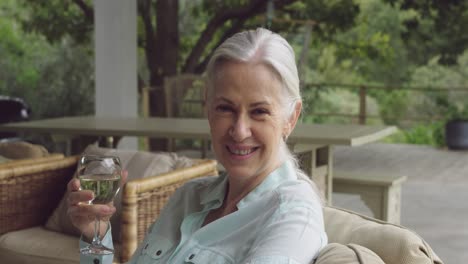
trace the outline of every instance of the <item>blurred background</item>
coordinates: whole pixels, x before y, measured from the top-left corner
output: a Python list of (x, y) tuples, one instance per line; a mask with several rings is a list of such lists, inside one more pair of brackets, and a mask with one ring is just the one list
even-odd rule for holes
[[(189, 1), (179, 0), (177, 4), (167, 4), (172, 1), (138, 1), (138, 52), (139, 56), (138, 87), (140, 96), (146, 87), (152, 92), (147, 109), (151, 116), (165, 116), (164, 97), (157, 88), (163, 84), (164, 77), (185, 73), (201, 74), (212, 51), (225, 38), (242, 29), (263, 26), (278, 32), (291, 42), (296, 52), (305, 100), (304, 122), (360, 123), (397, 125), (401, 130), (387, 141), (444, 147), (443, 126), (447, 120), (462, 117), (468, 118), (467, 102), (468, 62), (468, 37), (464, 27), (468, 22), (468, 3), (464, 1), (424, 1), (380, 0), (330, 1), (323, 0), (283, 1)], [(1, 0), (0, 5), (0, 95), (16, 96), (24, 99), (30, 106), (32, 119), (90, 114), (94, 114), (93, 2), (88, 0), (63, 1)], [(161, 50), (168, 55), (155, 55), (155, 50)], [(162, 20), (167, 28), (157, 27)]]
[[(468, 1), (404, 0), (170, 0), (135, 0), (138, 4), (137, 28), (138, 64), (138, 110), (140, 116), (169, 116), (176, 112), (182, 116), (203, 116), (202, 104), (194, 102), (201, 97), (191, 89), (184, 89), (175, 97), (181, 97), (187, 104), (179, 104), (167, 100), (167, 80), (183, 75), (201, 76), (214, 48), (235, 32), (258, 27), (267, 27), (285, 37), (295, 49), (304, 100), (303, 122), (317, 123), (370, 124), (396, 125), (399, 131), (384, 140), (387, 144), (379, 144), (354, 149), (336, 148), (336, 167), (348, 170), (360, 169), (352, 166), (367, 164), (366, 170), (376, 169), (400, 172), (408, 177), (408, 184), (403, 187), (402, 224), (414, 229), (430, 242), (436, 252), (448, 263), (462, 263), (467, 261), (468, 235), (468, 208), (465, 204), (468, 185), (468, 151), (448, 152), (445, 125), (456, 119), (468, 122), (468, 58)], [(95, 111), (95, 69), (93, 0), (0, 0), (0, 95), (21, 98), (28, 106), (28, 118), (32, 120), (64, 116), (93, 115)], [(357, 211), (366, 212), (366, 208), (352, 197), (337, 196), (337, 203)], [(34, 139), (53, 149), (52, 141), (43, 137)], [(139, 149), (149, 149), (147, 141), (140, 138)], [(178, 144), (193, 146), (202, 143), (184, 140)], [(198, 86), (197, 82), (190, 82), (190, 86)], [(0, 108), (0, 116), (7, 109)], [(433, 233), (441, 229), (444, 233)]]

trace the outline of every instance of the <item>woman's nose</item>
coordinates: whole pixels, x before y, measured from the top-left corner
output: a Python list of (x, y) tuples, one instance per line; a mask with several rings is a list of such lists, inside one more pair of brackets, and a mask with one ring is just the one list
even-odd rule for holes
[(248, 119), (249, 118), (243, 117), (241, 116), (234, 120), (234, 121), (229, 132), (230, 136), (237, 142), (241, 142), (247, 138), (251, 136), (251, 130), (250, 123)]

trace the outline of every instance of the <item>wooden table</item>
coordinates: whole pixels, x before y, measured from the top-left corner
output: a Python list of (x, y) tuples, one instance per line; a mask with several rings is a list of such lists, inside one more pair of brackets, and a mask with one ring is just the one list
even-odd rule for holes
[[(75, 136), (100, 136), (113, 139), (128, 136), (138, 136), (162, 138), (210, 139), (210, 131), (207, 119), (181, 118), (128, 118), (120, 117), (116, 118), (88, 116), (76, 116), (5, 124), (0, 126), (0, 131), (11, 132), (45, 133), (45, 134)], [(395, 132), (396, 128), (392, 126), (347, 125), (329, 124), (308, 124), (298, 123), (295, 129), (288, 139), (288, 143), (291, 149), (299, 155), (302, 168), (307, 172), (323, 191), (326, 199), (331, 203), (333, 160), (333, 145), (340, 145), (357, 146), (377, 141)]]

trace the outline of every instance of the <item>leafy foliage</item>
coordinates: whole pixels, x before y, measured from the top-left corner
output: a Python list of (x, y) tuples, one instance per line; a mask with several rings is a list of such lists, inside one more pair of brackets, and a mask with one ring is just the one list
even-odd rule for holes
[(310, 19), (318, 23), (314, 27), (314, 33), (322, 39), (332, 39), (335, 34), (351, 27), (354, 25), (356, 16), (359, 14), (359, 6), (352, 1), (340, 0), (306, 0), (295, 2), (295, 6), (285, 9), (286, 13), (288, 13), (292, 19)]
[(459, 56), (457, 60), (457, 64), (449, 66), (444, 66), (439, 63), (440, 57), (438, 56), (429, 61), (427, 64), (416, 68), (413, 73), (410, 83), (412, 85), (419, 85), (428, 88), (429, 91), (413, 97), (410, 102), (413, 106), (413, 110), (420, 115), (428, 117), (438, 116), (442, 119), (464, 118), (468, 119), (468, 103), (466, 97), (468, 90), (454, 90), (430, 91), (429, 89), (435, 87), (457, 88), (468, 87), (468, 75), (466, 74), (468, 70), (468, 48), (464, 53)]
[[(49, 42), (55, 42), (59, 41), (65, 36), (70, 36), (77, 43), (84, 44), (89, 43), (93, 29), (93, 18), (92, 13), (84, 16), (83, 12), (75, 2), (81, 2), (81, 1), (42, 0), (18, 0), (22, 7), (27, 8), (28, 11), (26, 16), (18, 17), (22, 23), (24, 29), (28, 32), (39, 32), (46, 37)], [(92, 5), (92, 0), (82, 0), (83, 4)]]
[(94, 113), (94, 60), (91, 51), (86, 47), (77, 45), (71, 40), (64, 40), (50, 55), (49, 61), (41, 68), (41, 77), (38, 83), (36, 96), (41, 100), (33, 100), (36, 111), (35, 117), (52, 117), (82, 115), (89, 115)]
[(468, 23), (468, 2), (456, 0), (439, 1), (435, 0), (419, 0), (415, 1), (411, 0), (392, 0), (389, 2), (395, 2), (402, 6), (401, 8), (407, 10), (411, 9), (417, 12), (418, 16), (406, 23), (407, 33), (403, 36), (410, 51), (420, 58), (420, 62), (424, 63), (436, 55), (441, 55), (440, 62), (445, 65), (454, 65), (458, 56), (463, 53), (468, 44), (468, 33), (465, 28)]
[(19, 14), (14, 12), (17, 7), (14, 1), (6, 1), (0, 6), (3, 13), (0, 17), (0, 57), (0, 94), (21, 97), (31, 106), (33, 118), (41, 118), (68, 115), (90, 114), (94, 112), (94, 76), (92, 52), (89, 47), (78, 45), (69, 39), (63, 39), (59, 43), (49, 44), (43, 36), (24, 32), (12, 18)]
[(428, 123), (420, 123), (410, 128), (402, 130), (401, 129), (396, 133), (385, 139), (385, 142), (390, 143), (402, 143), (424, 145), (430, 145), (436, 147), (441, 147), (445, 146), (445, 122), (440, 122)]
[[(359, 89), (343, 89), (339, 84), (371, 85), (401, 87), (395, 90), (369, 89), (367, 99), (368, 113), (379, 115), (381, 119), (369, 121), (397, 125), (405, 129), (397, 136), (400, 142), (439, 145), (443, 143), (443, 120), (450, 118), (468, 117), (468, 104), (465, 91), (432, 91), (438, 87), (468, 87), (468, 32), (464, 27), (468, 22), (468, 1), (402, 0), (275, 0), (271, 29), (280, 33), (289, 40), (304, 65), (301, 74), (305, 110), (303, 120), (313, 122), (352, 122), (346, 117), (313, 116), (311, 112), (358, 113)], [(0, 7), (0, 93), (23, 97), (32, 105), (35, 117), (85, 114), (92, 113), (94, 77), (91, 40), (93, 27), (93, 0), (60, 1), (56, 0), (2, 0)], [(213, 49), (228, 36), (243, 29), (267, 25), (266, 14), (266, 1), (254, 0), (231, 0), (223, 1), (201, 0), (178, 0), (177, 29), (173, 35), (156, 36), (159, 19), (167, 14), (158, 12), (158, 3), (170, 3), (166, 0), (137, 0), (140, 7), (148, 4), (149, 24), (143, 19), (141, 9), (138, 18), (139, 73), (140, 83), (147, 85), (160, 85), (155, 80), (176, 72), (201, 72)], [(177, 39), (178, 49), (170, 59), (165, 58), (167, 51), (156, 49), (155, 53), (149, 52), (148, 45), (161, 42), (167, 39)], [(440, 122), (410, 123), (405, 119), (420, 115), (428, 120), (437, 119)], [(326, 87), (316, 88), (317, 83), (326, 83)], [(414, 91), (407, 87), (417, 87), (423, 90)], [(228, 12), (239, 12), (234, 17)], [(153, 36), (147, 35), (153, 29)]]

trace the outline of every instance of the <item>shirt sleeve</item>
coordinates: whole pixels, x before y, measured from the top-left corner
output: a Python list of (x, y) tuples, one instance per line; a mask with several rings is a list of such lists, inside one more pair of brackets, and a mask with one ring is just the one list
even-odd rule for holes
[[(98, 256), (99, 255), (91, 255), (91, 256), (80, 254), (80, 264), (113, 264), (114, 254)], [(112, 239), (112, 235), (110, 221), (105, 235), (102, 240), (102, 244), (107, 247), (113, 249), (114, 249)], [(84, 241), (82, 236), (79, 242), (80, 249), (90, 245), (90, 244)]]
[(266, 225), (258, 234), (244, 262), (248, 264), (264, 264), (268, 263), (279, 264), (305, 264), (312, 263), (318, 255), (320, 251), (328, 242), (324, 227), (322, 206), (317, 201), (316, 205), (300, 201), (293, 201), (283, 205)]

